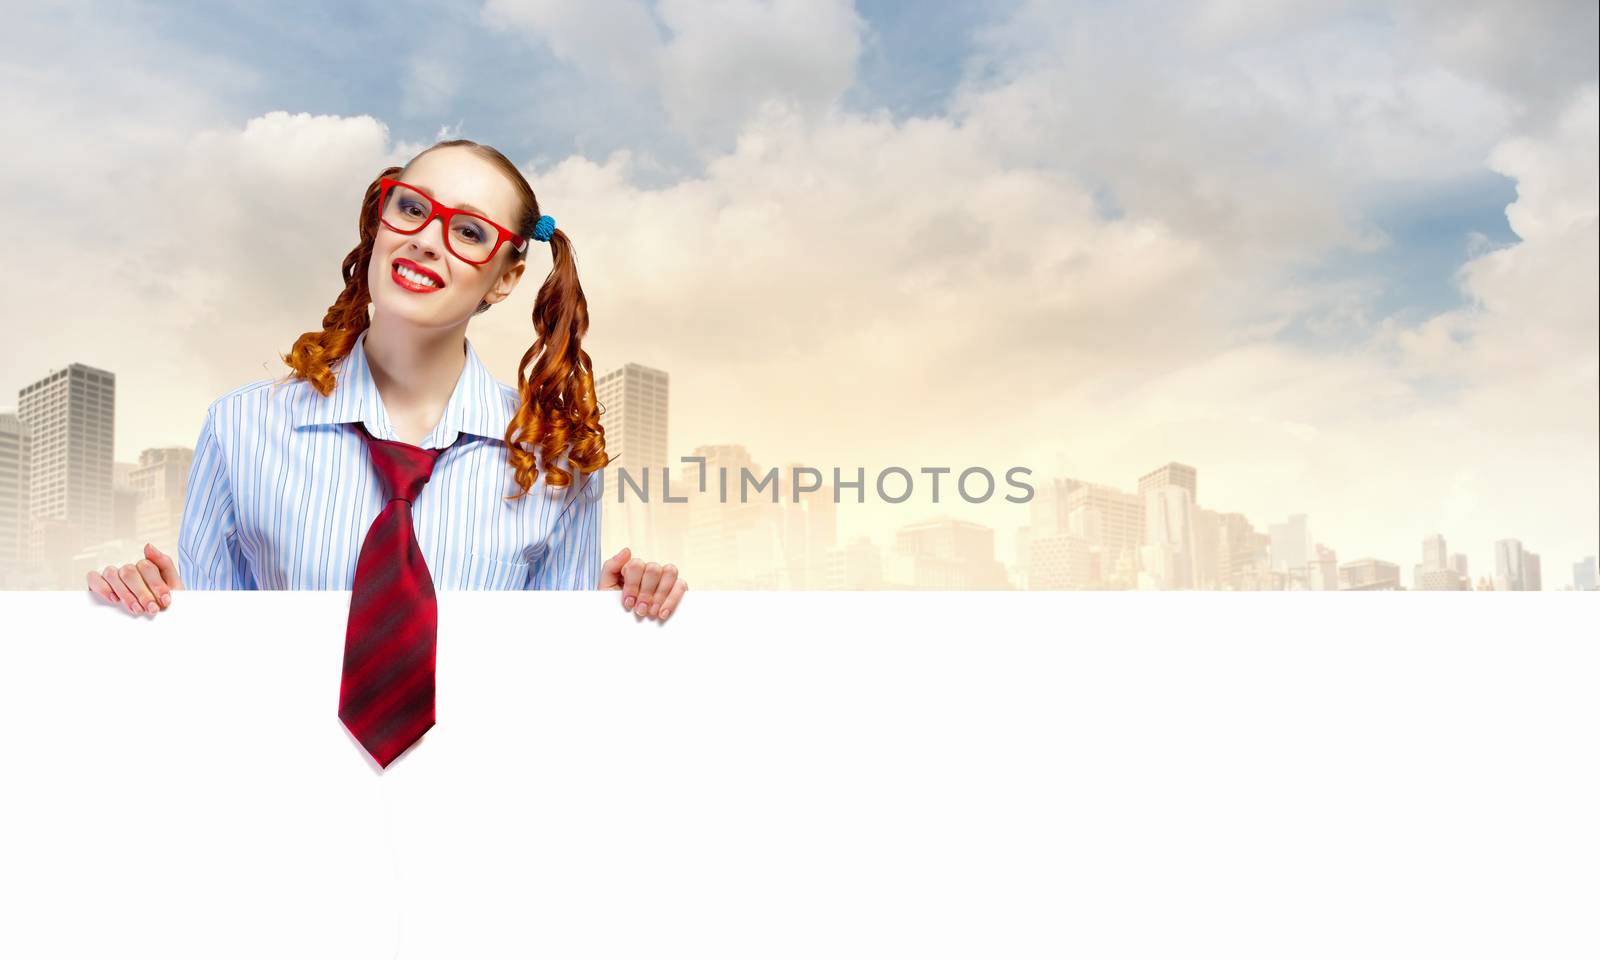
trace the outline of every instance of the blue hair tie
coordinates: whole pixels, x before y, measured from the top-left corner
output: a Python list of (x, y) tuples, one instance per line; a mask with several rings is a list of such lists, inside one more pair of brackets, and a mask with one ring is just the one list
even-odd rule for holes
[(543, 215), (537, 221), (533, 231), (533, 238), (543, 242), (548, 242), (553, 235), (556, 225), (554, 218), (548, 215)]

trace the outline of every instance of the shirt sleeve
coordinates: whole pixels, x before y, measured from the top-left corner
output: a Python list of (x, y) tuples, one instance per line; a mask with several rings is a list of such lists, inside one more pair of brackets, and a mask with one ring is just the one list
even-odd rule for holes
[(225, 457), (215, 434), (213, 405), (207, 412), (197, 443), (188, 479), (178, 541), (177, 570), (186, 590), (233, 590), (257, 588), (247, 560), (237, 543), (237, 525), (232, 486)]
[(535, 590), (592, 590), (598, 588), (601, 559), (600, 555), (601, 509), (605, 470), (582, 475), (574, 470), (574, 478), (551, 535), (548, 549), (531, 570), (527, 588)]

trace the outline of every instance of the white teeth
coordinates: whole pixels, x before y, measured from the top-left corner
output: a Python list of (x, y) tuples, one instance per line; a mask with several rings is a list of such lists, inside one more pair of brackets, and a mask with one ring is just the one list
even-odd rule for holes
[(397, 266), (395, 271), (403, 277), (414, 283), (427, 286), (434, 287), (439, 286), (432, 279), (425, 276), (404, 266)]

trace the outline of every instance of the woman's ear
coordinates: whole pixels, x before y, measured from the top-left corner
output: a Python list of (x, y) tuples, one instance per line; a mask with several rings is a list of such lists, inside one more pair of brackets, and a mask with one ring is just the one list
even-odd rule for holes
[(518, 260), (505, 270), (485, 295), (484, 302), (488, 304), (493, 304), (505, 299), (515, 288), (526, 267), (526, 260)]

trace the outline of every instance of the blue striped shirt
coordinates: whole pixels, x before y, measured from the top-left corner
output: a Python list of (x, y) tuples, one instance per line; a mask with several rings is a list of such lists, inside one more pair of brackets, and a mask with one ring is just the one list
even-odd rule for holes
[[(325, 398), (306, 381), (257, 380), (222, 396), (209, 406), (195, 449), (180, 529), (176, 559), (186, 589), (352, 589), (358, 554), (369, 528), (385, 504), (379, 479), (356, 424), (362, 423), (375, 439), (398, 440), (367, 364), (363, 331), (349, 354), (332, 365), (337, 387)], [(600, 569), (600, 507), (604, 470), (586, 476), (574, 469), (568, 487), (550, 488), (541, 472), (525, 497), (511, 502), (501, 498), (519, 491), (503, 435), (521, 401), (517, 389), (494, 380), (468, 341), (464, 368), (438, 424), (419, 446), (443, 451), (411, 510), (417, 540), (437, 589), (597, 589)]]

